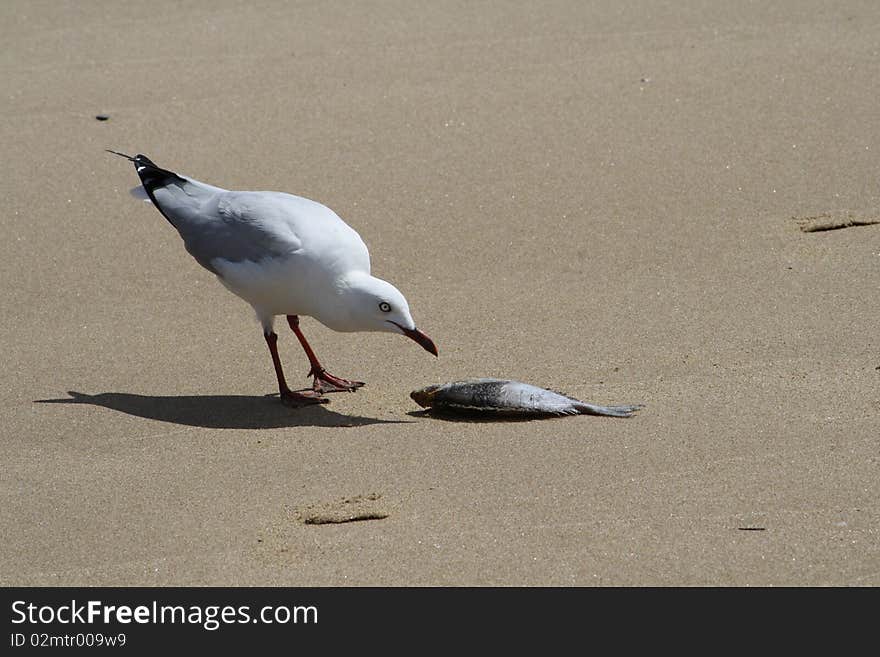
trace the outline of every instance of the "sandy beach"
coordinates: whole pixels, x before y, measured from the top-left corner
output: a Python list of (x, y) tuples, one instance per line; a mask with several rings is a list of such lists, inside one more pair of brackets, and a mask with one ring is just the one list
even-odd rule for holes
[[(880, 577), (880, 227), (880, 216), (879, 48), (880, 6), (875, 0), (592, 2), (66, 2), (13, 0), (0, 4), (2, 198), (0, 440), (0, 585), (879, 585)], [(286, 191), (323, 202), (355, 228), (370, 248), (373, 271), (405, 292), (416, 322), (439, 345), (439, 359), (398, 335), (336, 333), (305, 317), (302, 328), (330, 371), (368, 384), (321, 407), (293, 410), (280, 405), (268, 351), (253, 312), (187, 254), (178, 235), (152, 206), (129, 196), (138, 179), (131, 165), (103, 149), (146, 154), (160, 165), (224, 188)], [(526, 422), (460, 422), (422, 416), (408, 392), (432, 383), (482, 376), (522, 380), (599, 404), (645, 403), (634, 419), (582, 417)], [(291, 331), (279, 324), (280, 351), (290, 382), (306, 387), (308, 364)], [(315, 522), (364, 514), (360, 522)]]

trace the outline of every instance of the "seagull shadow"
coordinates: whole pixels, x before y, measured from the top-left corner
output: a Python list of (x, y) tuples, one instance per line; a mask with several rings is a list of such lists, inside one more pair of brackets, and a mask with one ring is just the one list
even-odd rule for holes
[(294, 409), (284, 406), (279, 400), (277, 394), (263, 396), (227, 395), (159, 396), (112, 392), (91, 395), (68, 390), (69, 398), (35, 400), (35, 403), (76, 404), (87, 404), (99, 406), (139, 417), (184, 425), (215, 429), (267, 429), (304, 426), (327, 427), (353, 427), (380, 424), (409, 423), (405, 420), (389, 420), (341, 414), (327, 409), (324, 405), (312, 405)]

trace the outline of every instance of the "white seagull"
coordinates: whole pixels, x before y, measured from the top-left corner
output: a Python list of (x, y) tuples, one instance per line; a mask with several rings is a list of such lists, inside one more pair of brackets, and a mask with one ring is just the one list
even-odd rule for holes
[[(233, 191), (215, 187), (158, 167), (142, 153), (133, 157), (116, 151), (107, 151), (132, 161), (150, 200), (179, 233), (186, 248), (198, 263), (216, 275), (226, 288), (252, 305), (261, 324), (274, 366), (282, 402), (294, 406), (327, 402), (322, 393), (355, 390), (364, 383), (333, 376), (322, 367), (299, 327), (299, 315), (309, 315), (336, 332), (381, 331), (406, 335), (435, 356), (439, 353), (432, 340), (415, 326), (405, 297), (392, 284), (371, 275), (369, 252), (361, 237), (334, 212), (320, 203), (286, 193)], [(309, 375), (314, 377), (312, 390), (297, 392), (287, 386), (277, 348), (274, 317), (284, 315), (311, 363)]]

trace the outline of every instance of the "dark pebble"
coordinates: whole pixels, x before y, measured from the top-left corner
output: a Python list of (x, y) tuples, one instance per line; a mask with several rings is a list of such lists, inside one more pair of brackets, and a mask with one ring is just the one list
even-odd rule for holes
[(95, 116), (95, 119), (99, 121), (106, 121), (110, 119), (109, 115), (106, 115), (100, 114)]

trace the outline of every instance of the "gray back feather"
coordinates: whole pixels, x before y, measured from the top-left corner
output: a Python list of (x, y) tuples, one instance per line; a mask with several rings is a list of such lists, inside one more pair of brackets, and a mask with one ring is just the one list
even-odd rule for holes
[(202, 266), (217, 274), (213, 261), (219, 259), (234, 262), (250, 261), (258, 262), (268, 257), (281, 256), (296, 252), (301, 246), (300, 240), (288, 225), (283, 212), (288, 195), (279, 193), (232, 192), (218, 189), (195, 181), (188, 180), (183, 183), (169, 185), (153, 193), (163, 212), (177, 229), (184, 241), (186, 249)]

